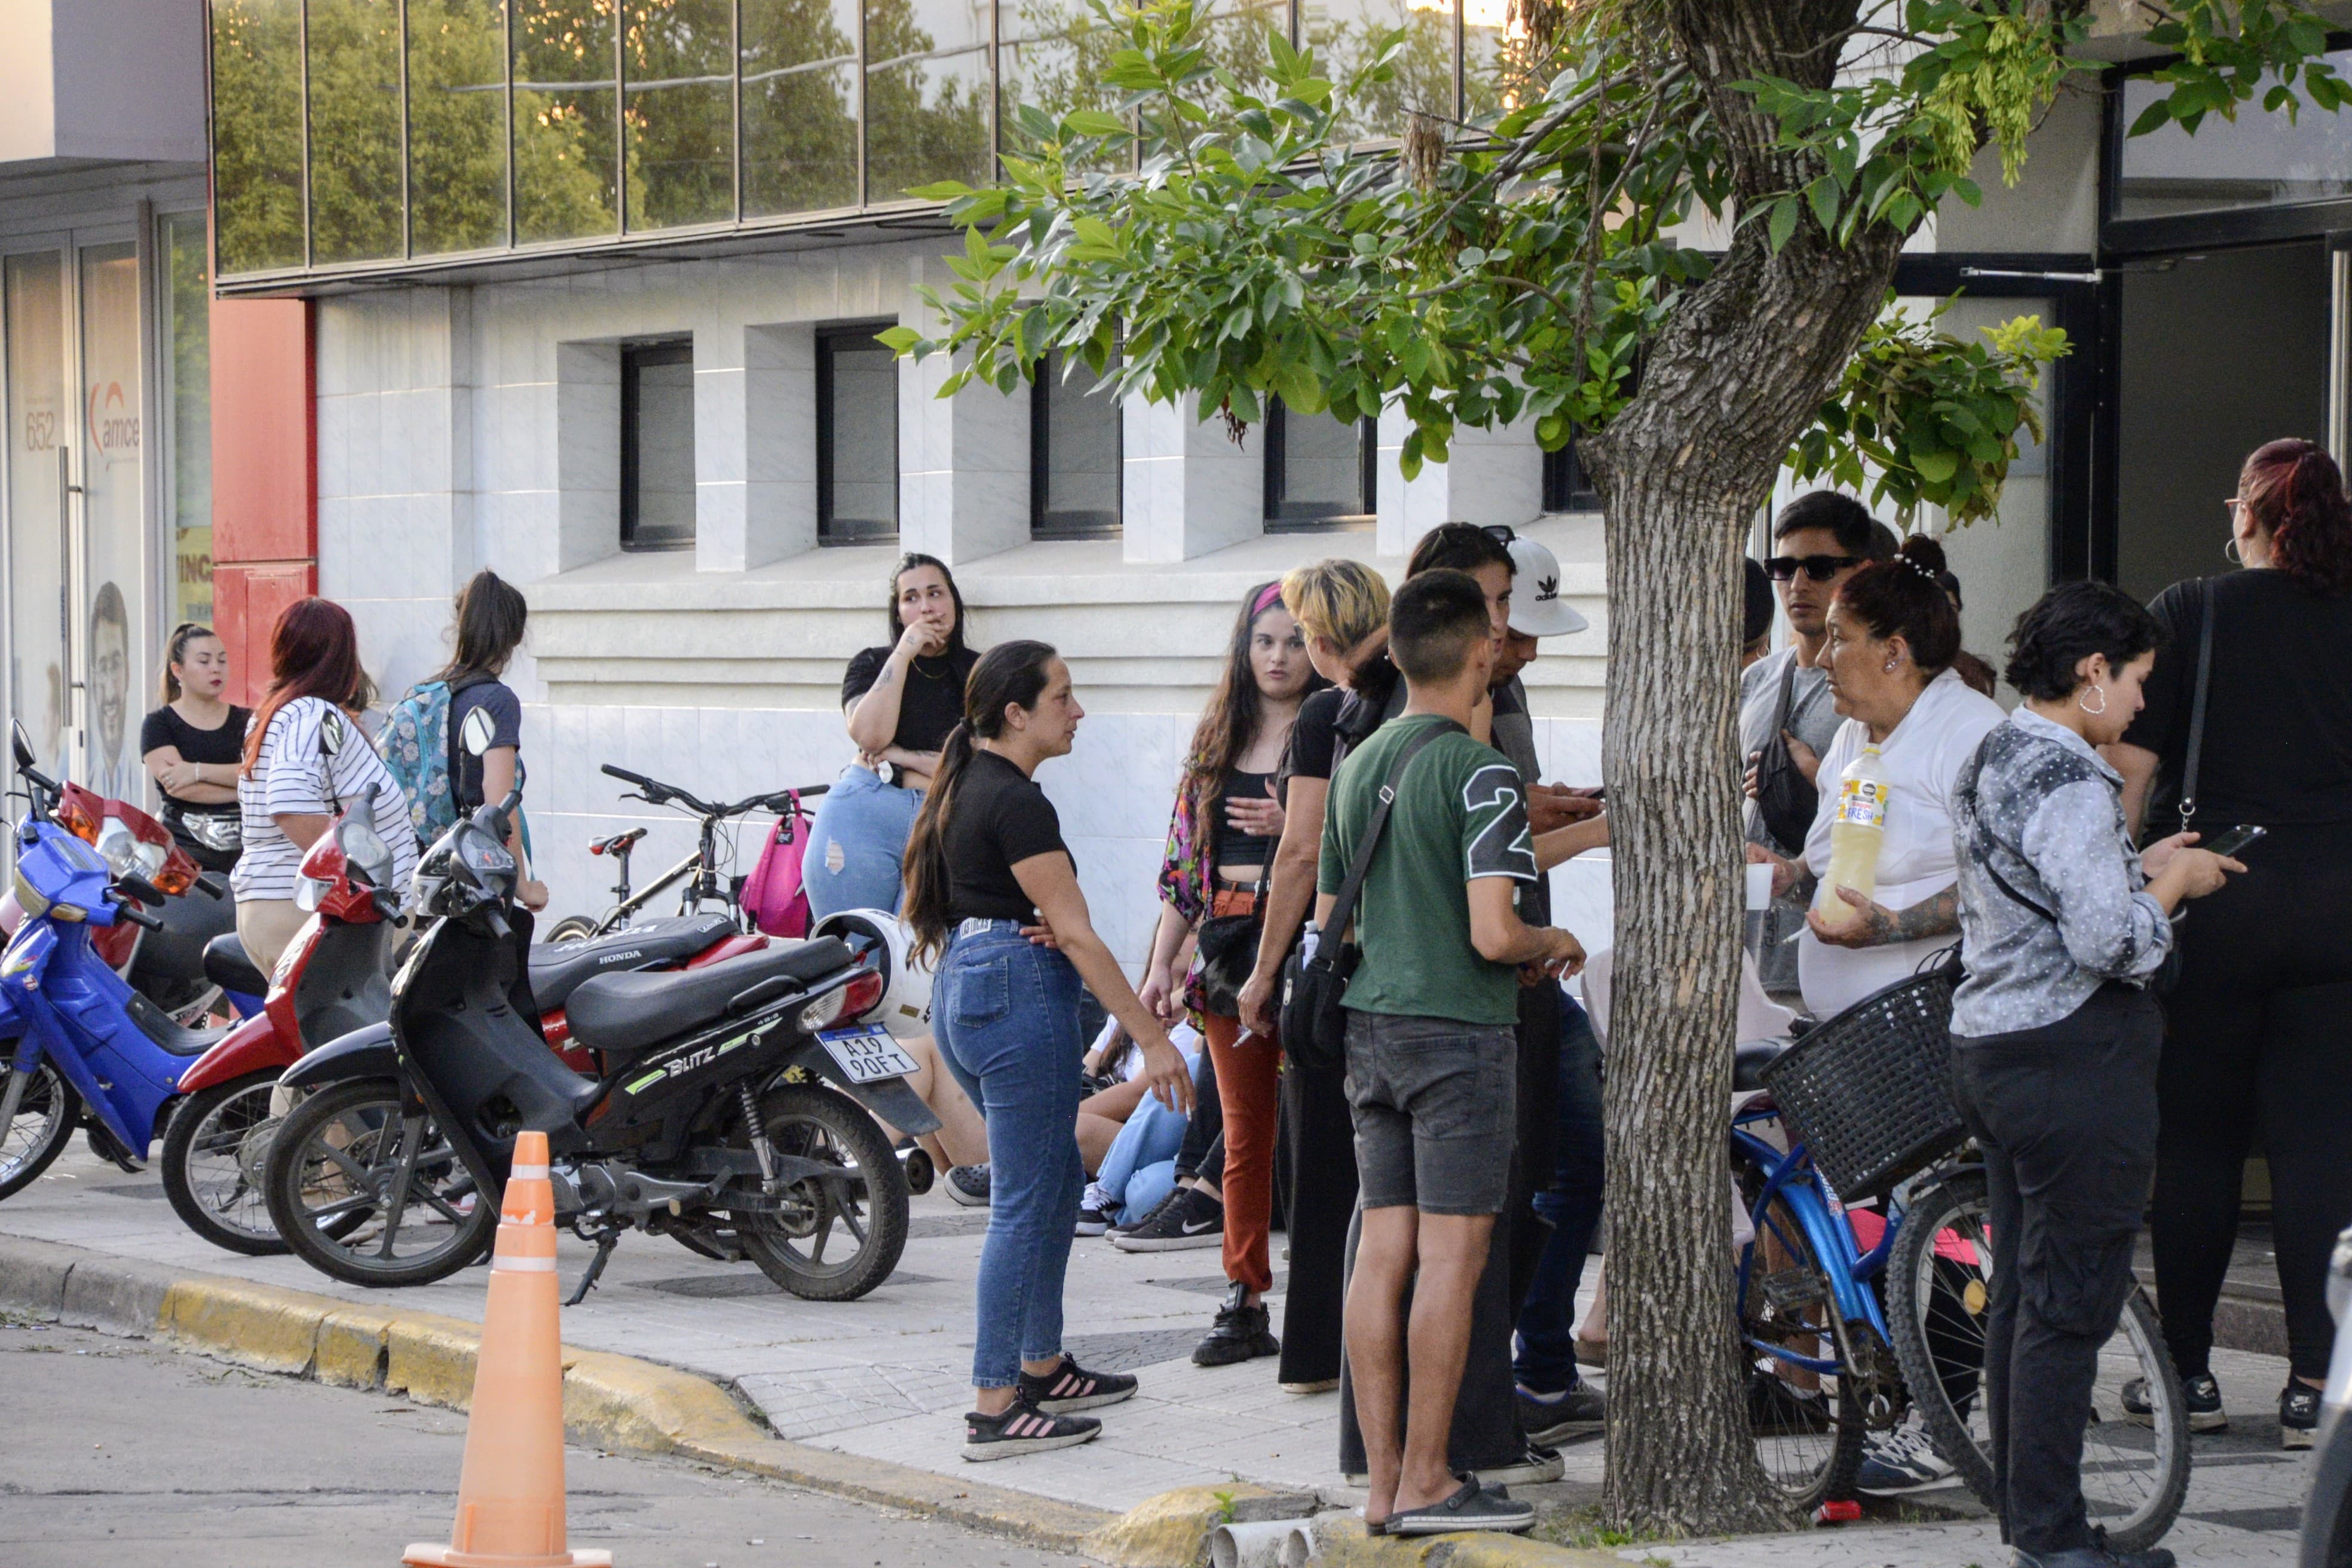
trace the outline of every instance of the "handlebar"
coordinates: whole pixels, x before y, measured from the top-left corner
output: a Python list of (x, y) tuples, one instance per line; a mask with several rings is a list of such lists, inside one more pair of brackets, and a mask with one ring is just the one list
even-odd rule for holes
[(602, 773), (636, 785), (649, 805), (666, 805), (674, 801), (688, 807), (698, 816), (713, 820), (740, 816), (753, 810), (784, 811), (792, 795), (806, 799), (825, 794), (830, 784), (821, 784), (791, 790), (764, 792), (730, 804), (708, 802), (688, 792), (606, 763), (601, 766)]
[(207, 872), (199, 874), (194, 884), (195, 888), (215, 900), (224, 897), (226, 890), (226, 885), (218, 877)]
[(126, 901), (117, 904), (116, 918), (150, 931), (163, 931), (163, 923), (160, 919), (148, 914), (142, 910)]

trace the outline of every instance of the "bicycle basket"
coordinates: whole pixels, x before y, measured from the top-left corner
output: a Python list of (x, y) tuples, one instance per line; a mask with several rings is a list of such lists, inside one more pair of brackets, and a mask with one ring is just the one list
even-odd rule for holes
[(1885, 987), (1822, 1024), (1760, 1072), (1761, 1079), (1834, 1191), (1849, 1201), (1885, 1192), (1962, 1142), (1965, 1133), (1950, 1091), (1950, 1024), (1958, 966), (1946, 965)]

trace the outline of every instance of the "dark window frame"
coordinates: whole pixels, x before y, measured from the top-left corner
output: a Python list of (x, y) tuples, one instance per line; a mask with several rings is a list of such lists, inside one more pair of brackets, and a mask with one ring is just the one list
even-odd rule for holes
[(1540, 481), (1540, 511), (1546, 515), (1598, 514), (1602, 509), (1601, 499), (1577, 452), (1574, 437), (1556, 451), (1543, 451)]
[(638, 519), (640, 374), (648, 365), (694, 364), (691, 338), (673, 338), (623, 344), (620, 350), (620, 449), (619, 521), (621, 549), (635, 552), (654, 552), (694, 549), (698, 531), (698, 514), (695, 533), (685, 539), (640, 542), (635, 537)]
[[(814, 339), (817, 512), (818, 544), (824, 547), (852, 547), (874, 544), (896, 545), (903, 525), (900, 491), (894, 481), (890, 529), (837, 535), (834, 508), (835, 355), (844, 344), (862, 350), (877, 347), (876, 334), (898, 324), (896, 317), (827, 325), (815, 330)], [(895, 397), (892, 405), (892, 447), (894, 477), (904, 479), (898, 449), (898, 416)]]
[(1058, 349), (1039, 363), (1031, 389), (1031, 461), (1030, 515), (1032, 538), (1041, 540), (1120, 538), (1123, 531), (1124, 477), (1124, 423), (1116, 404), (1112, 404), (1120, 465), (1111, 510), (1107, 520), (1098, 512), (1050, 511), (1047, 505), (1051, 466), (1050, 415), (1053, 399), (1066, 384), (1062, 381), (1063, 355)]
[(1267, 533), (1363, 531), (1376, 526), (1378, 498), (1378, 420), (1367, 416), (1358, 422), (1359, 497), (1362, 510), (1336, 512), (1322, 503), (1292, 501), (1286, 499), (1286, 427), (1289, 413), (1278, 396), (1269, 396), (1264, 428), (1264, 527)]

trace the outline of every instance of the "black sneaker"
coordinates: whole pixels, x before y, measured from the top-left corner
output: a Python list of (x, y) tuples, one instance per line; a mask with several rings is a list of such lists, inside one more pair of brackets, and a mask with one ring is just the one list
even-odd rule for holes
[(1386, 1533), (1394, 1536), (1434, 1535), (1464, 1531), (1518, 1531), (1531, 1528), (1537, 1515), (1533, 1506), (1483, 1489), (1475, 1477), (1446, 1499), (1423, 1507), (1393, 1512), (1385, 1521)]
[(1139, 1385), (1137, 1378), (1124, 1373), (1087, 1372), (1066, 1352), (1056, 1371), (1041, 1376), (1023, 1371), (1018, 1379), (1018, 1398), (1041, 1411), (1056, 1415), (1116, 1404), (1133, 1396)]
[(1582, 1382), (1558, 1397), (1545, 1400), (1522, 1388), (1515, 1393), (1519, 1423), (1532, 1443), (1553, 1446), (1567, 1437), (1601, 1431), (1605, 1423), (1605, 1397), (1601, 1391)]
[(946, 1174), (944, 1186), (948, 1195), (955, 1202), (965, 1206), (990, 1206), (991, 1197), (990, 1167), (984, 1163), (952, 1167)]
[(1156, 1205), (1150, 1210), (1138, 1214), (1131, 1209), (1127, 1211), (1129, 1216), (1109, 1226), (1109, 1234), (1115, 1237), (1129, 1234), (1154, 1223), (1163, 1212), (1175, 1205), (1188, 1189), (1179, 1186), (1173, 1188)]
[(1080, 1445), (1097, 1438), (1100, 1433), (1100, 1423), (1093, 1418), (1042, 1412), (1024, 1395), (1018, 1395), (1005, 1413), (992, 1416), (975, 1411), (966, 1414), (967, 1435), (961, 1452), (967, 1461), (981, 1462)]
[(1544, 1484), (1562, 1479), (1565, 1468), (1564, 1459), (1556, 1448), (1528, 1441), (1519, 1459), (1499, 1466), (1476, 1469), (1472, 1476), (1483, 1488), (1496, 1489), (1522, 1484)]
[(1221, 1247), (1223, 1238), (1223, 1206), (1220, 1201), (1195, 1188), (1180, 1188), (1141, 1225), (1131, 1229), (1113, 1232), (1109, 1238), (1112, 1246), (1131, 1252), (1154, 1252)]
[(2283, 1449), (2304, 1450), (2314, 1447), (2321, 1415), (2323, 1391), (2296, 1379), (2290, 1382), (2281, 1394), (2279, 1411)]
[[(2229, 1423), (2216, 1379), (2208, 1372), (2181, 1379), (2190, 1432), (2226, 1432)], [(2123, 1385), (2120, 1401), (2126, 1419), (2139, 1425), (2153, 1426), (2153, 1413), (2145, 1379), (2134, 1377)]]
[(2109, 1543), (2103, 1529), (2095, 1529), (2093, 1545), (2057, 1552), (2029, 1553), (2021, 1550), (2014, 1552), (2014, 1568), (2176, 1568), (2177, 1559), (2171, 1551), (2158, 1547), (2135, 1552), (2118, 1550)]
[(1245, 1287), (1239, 1282), (1233, 1283), (1225, 1304), (1219, 1309), (1211, 1331), (1192, 1353), (1194, 1364), (1205, 1367), (1221, 1366), (1280, 1353), (1279, 1340), (1271, 1332), (1269, 1310), (1262, 1303), (1245, 1306)]
[(1083, 1237), (1103, 1235), (1109, 1227), (1109, 1220), (1104, 1207), (1105, 1201), (1097, 1184), (1088, 1183), (1075, 1225), (1075, 1235)]

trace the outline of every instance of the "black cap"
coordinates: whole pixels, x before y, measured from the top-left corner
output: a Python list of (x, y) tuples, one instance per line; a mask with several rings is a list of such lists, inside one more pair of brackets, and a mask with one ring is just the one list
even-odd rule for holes
[(1751, 644), (1769, 632), (1775, 609), (1775, 598), (1770, 580), (1764, 567), (1753, 558), (1745, 558), (1746, 568), (1743, 645)]

